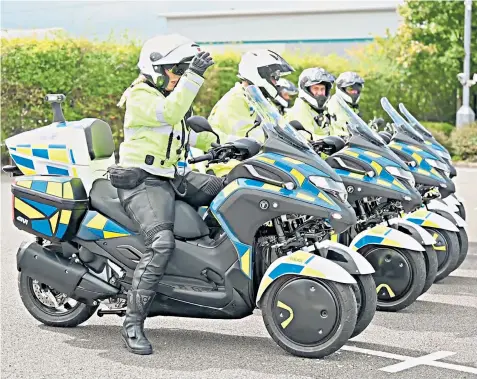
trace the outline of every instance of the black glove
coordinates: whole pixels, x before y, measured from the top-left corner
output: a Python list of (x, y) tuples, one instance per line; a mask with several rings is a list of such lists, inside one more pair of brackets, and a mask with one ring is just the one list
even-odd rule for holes
[(204, 51), (201, 51), (194, 57), (189, 66), (190, 70), (197, 74), (201, 76), (203, 76), (203, 75), (207, 69), (215, 63), (209, 53)]

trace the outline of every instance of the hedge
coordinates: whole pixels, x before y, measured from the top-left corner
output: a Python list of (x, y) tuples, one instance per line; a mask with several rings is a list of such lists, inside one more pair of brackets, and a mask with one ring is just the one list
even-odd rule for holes
[[(1, 70), (1, 105), (2, 141), (9, 136), (50, 123), (52, 117), (50, 105), (44, 102), (44, 96), (48, 93), (63, 93), (68, 97), (63, 107), (67, 120), (75, 120), (87, 117), (96, 117), (104, 120), (111, 125), (116, 144), (121, 142), (124, 111), (116, 106), (123, 92), (138, 75), (136, 65), (140, 49), (137, 43), (96, 42), (68, 37), (59, 37), (52, 40), (38, 40), (29, 38), (11, 39), (2, 39)], [(303, 69), (314, 66), (322, 66), (337, 76), (341, 71), (354, 70), (364, 77), (366, 81), (360, 105), (365, 120), (384, 115), (379, 103), (381, 96), (387, 96), (391, 103), (404, 102), (410, 111), (419, 118), (426, 110), (410, 101), (415, 94), (412, 88), (407, 89), (389, 69), (386, 59), (380, 59), (377, 52), (369, 51), (365, 54), (361, 52), (348, 59), (337, 55), (321, 56), (314, 54), (284, 55), (296, 70), (290, 77), (296, 84), (299, 74)], [(213, 56), (216, 63), (206, 74), (206, 81), (194, 104), (194, 112), (207, 117), (214, 104), (237, 82), (237, 68), (240, 58), (239, 54), (230, 52)]]

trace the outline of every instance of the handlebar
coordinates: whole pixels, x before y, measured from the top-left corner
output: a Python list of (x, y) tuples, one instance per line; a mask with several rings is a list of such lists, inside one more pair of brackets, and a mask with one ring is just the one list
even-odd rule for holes
[(197, 158), (192, 158), (188, 160), (188, 163), (192, 164), (201, 162), (206, 161), (213, 160), (214, 158), (213, 154), (209, 153), (206, 154), (201, 156), (195, 157)]

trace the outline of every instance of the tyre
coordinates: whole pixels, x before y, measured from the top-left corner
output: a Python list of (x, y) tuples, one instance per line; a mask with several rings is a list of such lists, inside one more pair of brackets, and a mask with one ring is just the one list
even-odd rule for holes
[(447, 277), (455, 268), (459, 259), (460, 252), (460, 248), (457, 233), (441, 229), (428, 228), (424, 228), (437, 240), (433, 247), (436, 252), (438, 260), (438, 270), (435, 281), (435, 283)]
[(459, 257), (456, 265), (453, 271), (460, 267), (461, 265), (465, 260), (467, 256), (469, 247), (469, 242), (467, 233), (465, 229), (463, 228), (459, 228), (459, 232), (457, 235), (460, 249), (459, 253)]
[(269, 334), (280, 347), (292, 355), (310, 358), (323, 358), (333, 353), (342, 347), (352, 335), (357, 319), (357, 305), (352, 286), (308, 277), (285, 276), (278, 279), (272, 283), (262, 299), (260, 305), (264, 322)]
[(404, 309), (414, 302), (421, 295), (426, 279), (426, 268), (424, 256), (421, 252), (415, 252), (400, 248), (385, 246), (368, 246), (362, 250), (363, 256), (370, 262), (375, 271), (373, 278), (376, 284), (377, 300), (377, 310), (382, 311), (390, 311), (394, 312)]
[(369, 275), (355, 275), (353, 276), (357, 282), (357, 286), (354, 286), (357, 303), (357, 321), (353, 332), (351, 338), (355, 337), (362, 333), (369, 325), (374, 317), (377, 305), (377, 300), (376, 285), (371, 274)]
[(69, 298), (64, 294), (59, 293), (48, 286), (43, 284), (20, 272), (18, 278), (18, 286), (22, 302), (30, 314), (36, 319), (47, 326), (62, 327), (74, 327), (79, 325), (89, 319), (95, 312), (98, 306), (91, 306), (81, 303)]
[(434, 282), (437, 275), (438, 267), (438, 260), (436, 252), (432, 246), (425, 246), (424, 256), (426, 268), (426, 275), (425, 284), (421, 294), (423, 294), (428, 291)]

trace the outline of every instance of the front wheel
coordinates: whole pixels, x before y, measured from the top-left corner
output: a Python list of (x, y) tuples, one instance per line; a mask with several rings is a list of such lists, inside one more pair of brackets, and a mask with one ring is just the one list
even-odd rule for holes
[(260, 304), (265, 325), (270, 335), (277, 344), (287, 352), (297, 356), (311, 358), (323, 358), (333, 353), (342, 347), (352, 335), (357, 319), (357, 305), (352, 286), (329, 281), (305, 277), (285, 276), (274, 281), (266, 292)]
[(98, 306), (91, 306), (78, 302), (42, 283), (20, 272), (18, 278), (18, 287), (22, 302), (30, 314), (36, 319), (45, 325), (57, 327), (74, 327), (88, 320), (95, 312)]
[(457, 234), (460, 249), (459, 256), (456, 266), (454, 269), (455, 270), (461, 266), (461, 265), (465, 260), (467, 256), (469, 247), (469, 243), (468, 236), (466, 231), (463, 227), (459, 227), (459, 231), (458, 236)]
[(438, 270), (435, 281), (435, 283), (447, 277), (455, 268), (459, 259), (460, 249), (457, 233), (441, 229), (425, 228), (434, 238), (437, 242), (432, 246), (436, 252), (438, 260)]
[(358, 310), (357, 321), (353, 332), (351, 338), (355, 337), (362, 333), (369, 325), (374, 317), (377, 305), (377, 300), (376, 285), (371, 274), (369, 275), (352, 275), (357, 282), (357, 286), (354, 287)]
[(370, 263), (373, 267), (375, 271), (373, 277), (376, 284), (377, 300), (377, 310), (382, 311), (398, 311), (407, 307), (415, 301), (421, 294), (424, 287), (426, 276), (426, 267), (424, 257), (422, 253), (400, 248), (385, 246), (370, 246), (363, 249), (362, 254)]
[(438, 267), (438, 260), (436, 252), (432, 246), (425, 246), (425, 250), (424, 254), (426, 269), (426, 278), (424, 287), (421, 293), (422, 294), (426, 293), (430, 288), (434, 282), (437, 275)]

